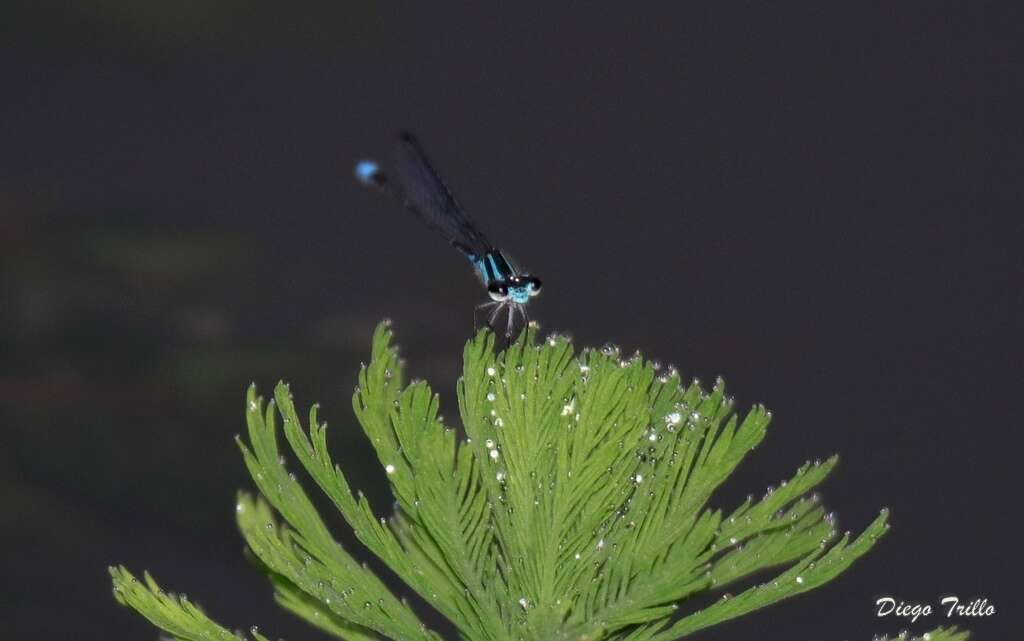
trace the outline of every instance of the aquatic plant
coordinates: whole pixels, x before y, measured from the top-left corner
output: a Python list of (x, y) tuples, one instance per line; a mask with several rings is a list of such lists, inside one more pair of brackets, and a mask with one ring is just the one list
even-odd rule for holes
[[(707, 506), (715, 491), (765, 436), (772, 413), (757, 405), (738, 417), (720, 379), (708, 390), (695, 381), (684, 384), (675, 370), (662, 371), (638, 355), (626, 359), (614, 347), (576, 352), (567, 337), (553, 336), (541, 341), (533, 324), (507, 349), (495, 351), (495, 335), (485, 330), (467, 343), (457, 393), (464, 438), (439, 416), (439, 398), (423, 380), (406, 385), (389, 324), (374, 332), (371, 361), (361, 369), (352, 406), (387, 476), (395, 502), (389, 515), (353, 488), (328, 451), (327, 430), (314, 404), (304, 425), (287, 384), (279, 384), (268, 403), (251, 386), (246, 401), (248, 440), (238, 442), (259, 494), (240, 494), (236, 519), (250, 550), (269, 577), (280, 605), (325, 631), (348, 641), (434, 641), (441, 638), (382, 579), (335, 540), (279, 449), (278, 431), (282, 432), (297, 462), (344, 517), (361, 543), (426, 603), (449, 620), (462, 638), (474, 641), (671, 641), (808, 591), (831, 581), (871, 548), (888, 527), (885, 510), (857, 536), (836, 533), (833, 519), (812, 492), (836, 465), (836, 457), (802, 465), (775, 489), (726, 511)], [(179, 640), (234, 641), (240, 637), (213, 622), (190, 599), (162, 592), (151, 576), (139, 581), (123, 567), (111, 568), (115, 597)], [(725, 595), (698, 610), (687, 605), (709, 591)], [(967, 635), (941, 630), (930, 633), (932, 641), (954, 641)], [(266, 639), (255, 627), (250, 634), (259, 641)]]

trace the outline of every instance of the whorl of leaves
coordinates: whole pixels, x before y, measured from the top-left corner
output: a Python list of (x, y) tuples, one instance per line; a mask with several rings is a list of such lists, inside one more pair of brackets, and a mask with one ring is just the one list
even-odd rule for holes
[[(362, 368), (352, 406), (390, 482), (396, 505), (387, 519), (352, 487), (327, 450), (327, 430), (314, 405), (303, 423), (287, 385), (279, 384), (268, 404), (250, 387), (247, 400), (248, 443), (238, 442), (260, 496), (239, 495), (237, 521), (250, 549), (269, 576), (280, 604), (328, 633), (350, 641), (440, 639), (382, 580), (335, 540), (295, 476), (286, 470), (278, 441), (279, 428), (302, 467), (342, 514), (360, 542), (420, 597), (454, 624), (462, 638), (474, 641), (670, 641), (828, 583), (871, 547), (887, 528), (885, 510), (857, 537), (836, 534), (833, 523), (812, 492), (837, 461), (801, 465), (792, 477), (758, 500), (751, 498), (728, 512), (706, 506), (713, 493), (764, 436), (771, 414), (760, 406), (738, 418), (720, 380), (707, 392), (696, 381), (683, 386), (674, 370), (663, 374), (638, 356), (624, 360), (614, 348), (576, 352), (566, 338), (555, 336), (538, 343), (534, 326), (504, 351), (494, 352), (494, 335), (483, 331), (467, 344), (457, 393), (465, 439), (440, 419), (438, 398), (424, 382), (403, 383), (402, 366), (386, 323), (375, 332), (371, 362)], [(115, 596), (175, 638), (192, 641), (229, 641), (240, 637), (215, 624), (187, 599), (162, 593), (148, 574), (144, 585), (122, 568), (112, 568)], [(689, 598), (728, 586), (738, 592), (701, 609), (687, 608)], [(965, 634), (938, 630), (929, 634), (933, 641), (956, 641)]]

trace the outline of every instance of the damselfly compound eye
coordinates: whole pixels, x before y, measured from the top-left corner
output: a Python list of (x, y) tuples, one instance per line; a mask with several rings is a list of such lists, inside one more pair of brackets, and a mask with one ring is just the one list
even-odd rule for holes
[(530, 295), (533, 296), (538, 295), (542, 287), (542, 281), (538, 278), (534, 276), (527, 277), (527, 286), (530, 292)]
[(504, 282), (494, 282), (488, 285), (488, 293), (492, 300), (499, 302), (505, 301), (508, 297), (509, 292), (508, 287)]

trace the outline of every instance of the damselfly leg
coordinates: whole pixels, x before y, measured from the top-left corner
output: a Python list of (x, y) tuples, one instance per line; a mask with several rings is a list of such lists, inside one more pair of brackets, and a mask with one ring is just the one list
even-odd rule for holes
[(495, 325), (503, 311), (507, 312), (506, 327), (504, 338), (509, 341), (517, 334), (516, 314), (522, 315), (525, 328), (529, 323), (529, 317), (524, 305), (517, 304), (505, 301), (493, 301), (474, 306), (474, 331), (479, 327), (478, 315), (481, 310), (489, 309), (493, 310), (487, 315), (486, 327), (497, 333)]
[(516, 312), (524, 313), (521, 305), (515, 304), (508, 304), (508, 317), (507, 324), (506, 337), (510, 342), (513, 337), (514, 324), (515, 320)]
[[(473, 328), (475, 333), (479, 327), (479, 322), (478, 315), (481, 310), (488, 309), (500, 305), (499, 301), (488, 301), (490, 302), (483, 303), (474, 307), (473, 320)], [(491, 322), (487, 322), (487, 327), (491, 328)]]
[(500, 313), (507, 305), (504, 303), (497, 303), (494, 310), (490, 315), (487, 322), (487, 326), (493, 330), (495, 320), (496, 320)]

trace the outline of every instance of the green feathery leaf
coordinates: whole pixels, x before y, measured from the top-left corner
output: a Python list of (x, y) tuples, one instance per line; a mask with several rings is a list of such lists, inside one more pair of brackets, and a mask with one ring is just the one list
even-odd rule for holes
[[(279, 604), (321, 629), (349, 641), (431, 641), (439, 639), (380, 579), (339, 544), (286, 464), (278, 446), (277, 420), (295, 458), (337, 508), (361, 544), (430, 605), (452, 622), (463, 638), (475, 641), (598, 641), (671, 641), (825, 584), (869, 550), (888, 527), (886, 510), (859, 535), (836, 537), (833, 521), (812, 492), (836, 466), (837, 458), (802, 465), (792, 477), (757, 501), (750, 498), (727, 513), (707, 505), (714, 493), (765, 435), (772, 414), (760, 405), (737, 417), (721, 379), (707, 392), (696, 381), (684, 386), (674, 370), (663, 373), (638, 355), (624, 359), (614, 347), (575, 353), (568, 339), (556, 335), (538, 343), (534, 325), (504, 351), (495, 352), (494, 335), (484, 330), (467, 343), (457, 393), (465, 439), (441, 419), (439, 398), (424, 381), (406, 384), (389, 325), (381, 324), (374, 335), (371, 361), (361, 369), (352, 407), (388, 479), (395, 501), (392, 515), (383, 518), (349, 482), (328, 451), (327, 430), (314, 404), (304, 425), (287, 384), (279, 384), (266, 404), (251, 387), (247, 397), (248, 441), (238, 443), (260, 496), (239, 495), (237, 521), (252, 553), (271, 580)], [(183, 598), (163, 595), (147, 576), (148, 587), (139, 585), (125, 570), (112, 570), (118, 598), (179, 639), (234, 639)], [(753, 579), (762, 581), (699, 611), (686, 611), (687, 598)], [(930, 634), (933, 641), (959, 641), (965, 634), (940, 630)]]
[[(119, 566), (111, 566), (109, 570), (112, 578), (114, 595), (117, 601), (138, 611), (153, 624), (180, 641), (244, 641), (246, 637), (231, 632), (212, 621), (204, 614), (199, 606), (193, 603), (185, 596), (162, 591), (153, 578), (147, 572), (142, 583), (126, 569)], [(268, 641), (254, 626), (249, 630), (256, 641)]]

